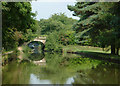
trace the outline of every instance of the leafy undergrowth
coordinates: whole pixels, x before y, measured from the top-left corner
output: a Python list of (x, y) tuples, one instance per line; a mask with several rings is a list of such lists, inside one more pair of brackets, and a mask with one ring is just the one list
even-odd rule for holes
[(94, 69), (98, 67), (96, 66), (103, 65), (112, 65), (113, 63), (108, 62), (110, 63), (103, 61), (97, 60), (89, 58), (80, 57), (72, 58), (65, 57), (61, 63), (61, 66), (65, 67), (70, 70), (70, 69), (74, 72), (81, 70), (85, 70)]

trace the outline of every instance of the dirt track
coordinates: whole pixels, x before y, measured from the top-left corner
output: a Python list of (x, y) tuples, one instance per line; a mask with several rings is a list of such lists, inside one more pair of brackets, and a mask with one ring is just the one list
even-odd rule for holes
[(23, 51), (22, 47), (18, 47), (19, 52), (20, 50), (20, 55), (18, 57), (21, 61), (23, 59), (22, 55), (23, 53), (22, 49)]

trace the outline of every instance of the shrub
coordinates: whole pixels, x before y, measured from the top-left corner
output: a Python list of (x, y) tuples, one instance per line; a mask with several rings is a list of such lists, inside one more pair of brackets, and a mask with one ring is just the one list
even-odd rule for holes
[(58, 37), (59, 39), (58, 32), (55, 31), (53, 32), (48, 36), (46, 41), (45, 48), (46, 50), (51, 51), (61, 52), (62, 50), (62, 46), (63, 45), (59, 44)]

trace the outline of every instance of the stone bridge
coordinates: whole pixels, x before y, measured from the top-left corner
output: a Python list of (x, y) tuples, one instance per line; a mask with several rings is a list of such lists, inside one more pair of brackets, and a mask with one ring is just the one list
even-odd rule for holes
[[(46, 37), (40, 37), (42, 36), (38, 37), (37, 37), (32, 40), (30, 40), (30, 41), (23, 44), (23, 45), (27, 45), (32, 48), (33, 47), (35, 46), (33, 45), (37, 46), (35, 45), (39, 45), (38, 42), (40, 42), (42, 44), (43, 48), (44, 48), (46, 40)], [(37, 42), (37, 43), (36, 43), (36, 42)]]
[(31, 41), (35, 41), (42, 42), (44, 45), (46, 41), (46, 37), (37, 37), (33, 40)]

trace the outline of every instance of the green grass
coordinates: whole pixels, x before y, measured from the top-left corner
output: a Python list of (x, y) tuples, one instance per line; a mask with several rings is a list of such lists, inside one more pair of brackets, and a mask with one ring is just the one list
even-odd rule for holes
[[(114, 55), (110, 54), (111, 51), (110, 50), (107, 52), (102, 50), (104, 49), (97, 47), (86, 46), (72, 45), (68, 45), (70, 46), (65, 46), (63, 47), (64, 53), (69, 52), (78, 52), (76, 53), (81, 54), (85, 56), (88, 56), (98, 58), (96, 57), (100, 58), (98, 57), (107, 58), (108, 58), (120, 60), (120, 55)], [(120, 53), (120, 52), (119, 51), (119, 53)]]
[(75, 52), (80, 51), (86, 51), (95, 52), (106, 53), (110, 53), (111, 51), (110, 50), (107, 52), (102, 50), (104, 49), (97, 47), (86, 46), (72, 45), (67, 45), (69, 46), (65, 46), (63, 47), (64, 51), (64, 52), (71, 51)]

